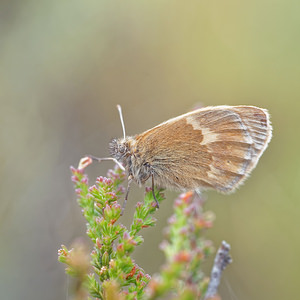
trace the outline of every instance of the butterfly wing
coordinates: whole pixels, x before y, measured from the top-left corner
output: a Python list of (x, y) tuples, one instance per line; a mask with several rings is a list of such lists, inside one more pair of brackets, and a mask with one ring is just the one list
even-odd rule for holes
[(167, 121), (141, 134), (136, 137), (136, 146), (139, 152), (144, 154), (145, 161), (149, 163), (153, 171), (156, 184), (164, 187), (185, 190), (203, 188), (211, 188), (226, 193), (232, 191), (242, 183), (256, 165), (260, 157), (266, 148), (271, 138), (272, 129), (267, 111), (253, 106), (217, 106), (203, 108)]

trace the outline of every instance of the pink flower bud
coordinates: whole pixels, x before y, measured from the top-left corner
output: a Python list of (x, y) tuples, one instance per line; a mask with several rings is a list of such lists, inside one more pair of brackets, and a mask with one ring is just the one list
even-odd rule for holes
[(143, 206), (142, 202), (137, 202), (136, 205), (137, 208), (141, 208)]
[(77, 175), (73, 175), (71, 178), (72, 182), (76, 183), (79, 182), (79, 177), (78, 179)]
[(108, 178), (105, 178), (105, 182), (107, 185), (111, 185), (113, 183), (112, 179)]
[(127, 240), (131, 237), (130, 236), (128, 232), (129, 231), (125, 231), (123, 235), (123, 239), (126, 240)]
[(108, 195), (110, 196), (111, 200), (115, 200), (117, 198), (115, 192), (109, 192)]
[(78, 168), (78, 170), (82, 170), (92, 163), (93, 162), (91, 158), (87, 156), (87, 157), (82, 158), (79, 163)]
[(102, 183), (104, 181), (104, 177), (100, 176), (98, 178), (97, 176), (96, 182), (98, 183)]
[(121, 209), (121, 205), (119, 203), (115, 202), (112, 204), (113, 209), (117, 211), (120, 211)]
[(84, 176), (81, 181), (82, 183), (87, 185), (88, 183), (88, 178), (85, 176)]
[(145, 192), (147, 193), (153, 190), (152, 189), (151, 187), (150, 187), (145, 187)]
[(102, 245), (99, 239), (100, 238), (96, 238), (96, 244), (99, 250), (102, 248)]
[(157, 206), (157, 205), (156, 201), (152, 201), (151, 203), (151, 207), (156, 208)]
[(122, 253), (124, 252), (124, 245), (125, 244), (121, 243), (117, 246), (117, 252)]
[(190, 261), (191, 257), (191, 253), (187, 252), (189, 251), (183, 250), (181, 251), (177, 254), (175, 256), (175, 261), (178, 262), (185, 263)]
[(192, 196), (195, 194), (191, 191), (184, 193), (182, 193), (179, 197), (183, 202), (188, 203), (192, 201)]
[(81, 188), (77, 188), (76, 190), (75, 188), (75, 193), (78, 195), (80, 195), (82, 191), (82, 189)]
[(96, 192), (97, 191), (97, 187), (94, 185), (90, 187), (89, 187), (88, 191), (91, 193)]
[(70, 169), (72, 173), (74, 173), (78, 170), (76, 169), (72, 166), (70, 166)]

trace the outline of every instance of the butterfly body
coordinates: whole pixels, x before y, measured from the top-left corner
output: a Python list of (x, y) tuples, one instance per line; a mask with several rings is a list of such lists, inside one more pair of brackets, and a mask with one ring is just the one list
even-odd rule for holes
[(260, 157), (266, 148), (272, 136), (272, 129), (267, 111), (253, 106), (216, 106), (202, 108), (169, 120), (136, 136), (114, 139), (110, 144), (111, 155), (124, 166), (128, 176), (142, 186), (151, 176), (157, 186), (178, 190), (214, 189), (224, 193), (232, 192), (244, 181), (256, 165)]

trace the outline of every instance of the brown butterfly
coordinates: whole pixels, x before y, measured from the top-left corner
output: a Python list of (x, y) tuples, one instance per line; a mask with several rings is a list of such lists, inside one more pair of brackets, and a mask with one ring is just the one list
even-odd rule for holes
[[(110, 144), (111, 158), (96, 158), (90, 155), (88, 158), (99, 161), (106, 160), (113, 160), (125, 170), (128, 176), (128, 187), (124, 204), (128, 197), (129, 188), (132, 181), (142, 186), (150, 177), (152, 181), (152, 190), (155, 201), (154, 186), (183, 191), (190, 190), (213, 189), (225, 193), (233, 192), (237, 187), (241, 185), (255, 167), (261, 155), (267, 147), (272, 135), (272, 128), (267, 110), (252, 106), (226, 106), (204, 107), (161, 123), (155, 127), (133, 137), (126, 137), (125, 129), (120, 106), (118, 106), (123, 130), (124, 138), (113, 139)], [(80, 165), (86, 166), (84, 160)]]

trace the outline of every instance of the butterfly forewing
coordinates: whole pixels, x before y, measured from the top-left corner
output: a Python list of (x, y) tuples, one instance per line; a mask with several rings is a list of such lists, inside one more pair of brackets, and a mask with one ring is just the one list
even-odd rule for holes
[(144, 159), (152, 166), (156, 184), (169, 188), (184, 189), (212, 188), (224, 192), (231, 192), (243, 181), (255, 166), (259, 158), (265, 149), (271, 137), (271, 127), (267, 112), (259, 108), (248, 106), (218, 106), (203, 108), (167, 121), (141, 134), (136, 137), (136, 150), (144, 155)]

